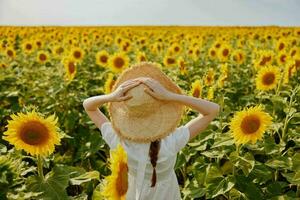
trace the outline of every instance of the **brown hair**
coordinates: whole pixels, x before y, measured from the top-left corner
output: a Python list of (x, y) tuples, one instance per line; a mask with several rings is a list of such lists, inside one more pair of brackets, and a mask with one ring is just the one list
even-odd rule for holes
[(160, 140), (156, 140), (152, 142), (151, 142), (149, 151), (149, 155), (150, 157), (151, 163), (153, 167), (152, 182), (151, 188), (152, 187), (154, 187), (156, 183), (156, 169), (155, 169), (158, 156), (158, 154), (160, 147)]

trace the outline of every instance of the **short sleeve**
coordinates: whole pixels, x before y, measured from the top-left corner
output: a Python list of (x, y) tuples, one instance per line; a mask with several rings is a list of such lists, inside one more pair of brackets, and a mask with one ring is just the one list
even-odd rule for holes
[(188, 142), (190, 138), (190, 133), (188, 127), (183, 125), (175, 129), (175, 131), (166, 138), (166, 143), (167, 147), (173, 154), (177, 154)]
[(118, 135), (117, 135), (112, 127), (111, 122), (106, 122), (102, 123), (102, 125), (100, 129), (102, 136), (102, 137), (106, 143), (107, 143), (110, 148), (110, 149), (114, 149), (116, 148), (119, 141), (119, 139)]

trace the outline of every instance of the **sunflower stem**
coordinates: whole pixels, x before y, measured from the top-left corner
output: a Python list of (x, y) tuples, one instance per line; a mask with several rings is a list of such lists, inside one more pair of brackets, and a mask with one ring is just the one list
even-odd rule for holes
[(37, 162), (38, 166), (38, 172), (39, 178), (40, 176), (43, 181), (44, 179), (43, 170), (43, 166), (42, 159), (40, 155), (38, 155), (37, 158), (38, 164)]
[[(236, 153), (239, 158), (239, 153), (241, 144), (236, 144)], [(234, 164), (233, 167), (233, 176), (235, 176), (236, 170), (235, 171), (236, 166)]]
[(282, 132), (282, 140), (285, 140), (285, 136), (288, 122), (289, 120), (288, 121), (291, 106), (292, 104), (293, 98), (295, 93), (293, 92), (290, 97), (289, 106), (288, 104), (288, 109), (284, 123), (284, 126)]
[(222, 93), (221, 99), (221, 103), (219, 104), (221, 104), (220, 108), (221, 106), (220, 113), (220, 133), (222, 133), (222, 129), (223, 125), (222, 123), (223, 113), (224, 99), (224, 93)]

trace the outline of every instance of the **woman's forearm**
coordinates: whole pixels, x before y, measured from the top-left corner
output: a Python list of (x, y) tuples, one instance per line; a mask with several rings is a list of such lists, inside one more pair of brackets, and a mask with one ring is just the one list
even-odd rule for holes
[(90, 97), (86, 99), (83, 101), (83, 105), (85, 109), (86, 110), (90, 110), (92, 111), (98, 109), (98, 107), (105, 103), (109, 102), (112, 99), (110, 94), (105, 94), (107, 95), (102, 95)]
[(194, 109), (201, 113), (201, 114), (206, 115), (213, 113), (219, 112), (220, 107), (218, 104), (202, 99), (191, 96), (184, 95), (175, 93), (171, 93), (171, 100), (177, 102), (181, 103)]

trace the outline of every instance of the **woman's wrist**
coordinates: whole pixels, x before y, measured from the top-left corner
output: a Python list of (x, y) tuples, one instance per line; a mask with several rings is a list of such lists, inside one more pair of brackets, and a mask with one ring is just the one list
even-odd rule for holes
[(83, 105), (86, 110), (95, 110), (100, 106), (105, 103), (107, 103), (113, 100), (113, 95), (112, 97), (111, 93), (109, 94), (100, 95), (96, 96), (90, 97), (86, 99), (83, 101)]

